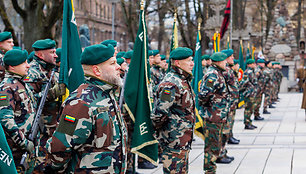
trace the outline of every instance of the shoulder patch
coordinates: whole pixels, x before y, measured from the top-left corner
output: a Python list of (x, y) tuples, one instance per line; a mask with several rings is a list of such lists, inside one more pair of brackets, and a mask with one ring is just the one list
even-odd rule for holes
[(28, 76), (24, 78), (25, 83), (26, 82), (30, 80), (30, 77)]
[(214, 80), (210, 79), (209, 78), (206, 82), (206, 86), (209, 87), (213, 87), (214, 83)]
[(172, 96), (171, 92), (172, 94), (171, 90), (166, 88), (165, 90), (164, 88), (160, 97), (162, 101), (166, 101), (170, 102), (171, 100), (171, 94)]
[(65, 134), (72, 136), (73, 136), (75, 130), (78, 122), (78, 119), (72, 116), (68, 115), (63, 115), (62, 114), (61, 119), (59, 123), (59, 127), (58, 125), (57, 131), (62, 133)]
[(6, 94), (0, 94), (0, 106), (8, 106), (9, 104), (9, 96)]

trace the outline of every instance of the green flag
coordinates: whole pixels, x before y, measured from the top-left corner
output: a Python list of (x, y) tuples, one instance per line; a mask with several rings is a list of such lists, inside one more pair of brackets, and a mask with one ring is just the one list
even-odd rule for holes
[(17, 174), (17, 173), (14, 161), (13, 162), (13, 157), (10, 149), (7, 143), (7, 142), (2, 126), (0, 125), (0, 160), (0, 173), (3, 174), (5, 173), (10, 174)]
[(64, 0), (63, 22), (62, 31), (62, 52), (61, 59), (59, 83), (65, 83), (67, 87), (71, 92), (78, 88), (78, 87), (84, 80), (84, 73), (80, 61), (81, 51), (82, 53), (77, 26), (74, 13), (73, 0)]
[(178, 47), (178, 31), (176, 23), (177, 18), (177, 14), (175, 12), (174, 16), (173, 29), (173, 30), (171, 38), (170, 47), (170, 52)]
[(134, 127), (134, 131), (132, 137), (131, 152), (135, 153), (149, 161), (155, 165), (158, 165), (158, 142), (153, 135), (154, 131), (152, 123), (150, 118), (150, 114), (152, 109), (150, 100), (149, 79), (149, 75), (150, 73), (148, 63), (148, 47), (147, 32), (143, 8), (143, 6), (140, 12), (139, 28), (136, 36), (136, 40), (134, 45), (134, 49), (133, 58), (129, 66), (129, 69), (126, 80), (126, 84), (124, 90), (124, 96), (127, 109), (132, 119), (135, 120)]
[[(195, 94), (196, 116), (195, 130), (195, 134), (204, 140), (204, 134), (203, 121), (198, 112), (199, 108), (198, 98), (199, 86), (200, 83), (203, 76), (202, 62), (201, 53), (201, 42), (200, 44), (201, 38), (200, 29), (198, 29), (197, 36), (196, 48), (195, 49), (194, 64), (193, 73), (194, 79), (193, 79), (191, 84)], [(200, 27), (200, 24), (199, 25)]]

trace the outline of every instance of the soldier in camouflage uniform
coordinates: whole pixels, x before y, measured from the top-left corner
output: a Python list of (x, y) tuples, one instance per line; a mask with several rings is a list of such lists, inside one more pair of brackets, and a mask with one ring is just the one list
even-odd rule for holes
[(28, 55), (27, 51), (15, 50), (10, 50), (5, 54), (4, 58), (4, 62), (6, 70), (5, 78), (0, 85), (0, 120), (6, 135), (7, 140), (12, 152), (15, 164), (19, 164), (23, 154), (27, 151), (31, 154), (30, 163), (28, 163), (29, 169), (25, 169), (30, 174), (34, 166), (35, 158), (34, 146), (33, 142), (27, 139), (30, 132), (35, 115), (35, 111), (36, 103), (32, 92), (27, 85), (23, 81), (24, 76), (26, 76), (29, 68), (29, 64), (26, 61)]
[(253, 129), (258, 128), (252, 124), (251, 115), (253, 114), (254, 110), (254, 105), (255, 97), (257, 94), (258, 93), (257, 88), (258, 82), (255, 75), (255, 69), (256, 65), (254, 60), (252, 59), (248, 59), (246, 63), (247, 63), (247, 69), (244, 71), (243, 78), (240, 84), (240, 89), (239, 91), (244, 97), (246, 105), (245, 104), (244, 119), (245, 129)]
[(280, 91), (280, 86), (282, 81), (283, 75), (281, 71), (282, 67), (278, 61), (277, 63), (276, 69), (277, 77), (278, 77), (277, 80), (277, 92), (276, 99), (279, 99), (278, 95)]
[(224, 125), (227, 120), (230, 103), (230, 93), (228, 85), (225, 78), (223, 74), (226, 68), (226, 61), (227, 55), (220, 52), (216, 52), (210, 57), (212, 61), (212, 65), (209, 67), (207, 72), (202, 79), (200, 87), (200, 91), (198, 95), (199, 99), (200, 111), (200, 115), (204, 117), (204, 134), (205, 138), (204, 157), (204, 170), (206, 174), (215, 174), (217, 166), (216, 165), (216, 161), (221, 152), (222, 144), (222, 133)]
[(202, 58), (202, 63), (203, 75), (205, 75), (207, 71), (208, 67), (208, 61), (210, 61), (210, 55), (203, 55)]
[(227, 59), (226, 60), (227, 62), (226, 71), (223, 72), (224, 77), (228, 86), (230, 93), (230, 101), (231, 99), (229, 106), (230, 106), (229, 113), (227, 119), (227, 124), (225, 124), (223, 129), (222, 136), (222, 149), (221, 153), (216, 162), (219, 163), (229, 163), (234, 160), (234, 157), (227, 156), (227, 151), (225, 147), (226, 143), (226, 142), (230, 141), (232, 145), (233, 144), (239, 144), (239, 140), (238, 140), (233, 137), (230, 138), (229, 134), (232, 127), (232, 125), (234, 121), (234, 111), (236, 110), (238, 102), (239, 96), (238, 82), (238, 78), (236, 78), (234, 71), (232, 68), (234, 65), (234, 58), (233, 53), (235, 52), (231, 49), (226, 49), (228, 50), (222, 50), (221, 52), (227, 55)]
[(265, 85), (265, 77), (263, 72), (265, 67), (265, 60), (263, 59), (258, 59), (257, 62), (258, 66), (256, 66), (255, 71), (256, 78), (258, 81), (258, 85), (255, 87), (258, 88), (258, 92), (256, 96), (255, 95), (254, 112), (254, 120), (264, 120), (264, 118), (260, 116), (259, 110), (261, 105), (263, 93)]
[(159, 64), (161, 63), (161, 58), (158, 50), (150, 50), (149, 53), (149, 60), (151, 68), (150, 67), (151, 79), (152, 90), (153, 96), (153, 100), (157, 99), (156, 98), (156, 91), (160, 82), (162, 81), (163, 77), (163, 72), (162, 68)]
[(159, 65), (162, 69), (162, 77), (164, 77), (168, 68), (168, 64), (166, 58), (166, 56), (164, 55), (160, 55), (161, 59), (161, 63)]
[(122, 117), (117, 103), (114, 94), (117, 87), (123, 85), (120, 76), (119, 66), (116, 62), (113, 46), (100, 44), (86, 47), (81, 56), (81, 61), (85, 74), (85, 83), (81, 84), (78, 88), (70, 94), (61, 107), (61, 118), (56, 130), (51, 139), (48, 140), (48, 149), (52, 163), (52, 168), (59, 173), (84, 173), (91, 174), (95, 173), (124, 174), (126, 170), (126, 148), (127, 132), (125, 123)]
[(265, 65), (266, 67), (263, 72), (265, 77), (265, 83), (264, 92), (265, 96), (264, 103), (264, 107), (263, 114), (270, 114), (267, 109), (270, 104), (271, 106), (271, 89), (273, 88), (272, 77), (271, 69), (270, 69), (272, 65), (273, 64), (269, 61), (266, 61)]
[[(28, 75), (24, 80), (30, 87), (33, 92), (38, 102), (42, 96), (42, 94), (47, 82), (48, 82), (52, 71), (55, 68), (57, 55), (56, 56), (55, 41), (48, 39), (36, 41), (32, 46), (34, 48), (35, 52), (34, 58), (30, 64)], [(60, 103), (57, 101), (58, 97), (65, 94), (65, 86), (62, 84), (58, 84), (58, 77), (54, 76), (52, 80), (51, 86), (49, 90), (46, 102), (43, 109), (41, 118), (43, 123), (43, 129), (41, 133), (39, 150), (39, 154), (37, 160), (37, 165), (35, 170), (42, 172), (43, 168), (47, 165), (48, 161), (44, 160), (47, 152), (45, 146), (47, 141), (52, 135), (56, 127), (57, 119)]]
[(190, 84), (192, 77), (192, 71), (194, 64), (192, 58), (193, 52), (190, 48), (180, 47), (173, 50), (170, 54), (171, 66), (170, 70), (158, 86), (157, 94), (157, 98), (151, 118), (157, 133), (157, 138), (159, 141), (163, 153), (162, 157), (163, 163), (163, 169), (164, 173), (188, 173), (188, 164), (189, 154), (193, 137), (193, 133), (195, 118), (195, 97)]
[(12, 50), (14, 45), (11, 32), (9, 32), (5, 31), (5, 32), (0, 33), (0, 83), (3, 79), (5, 74), (5, 70), (3, 60), (4, 55), (7, 51)]

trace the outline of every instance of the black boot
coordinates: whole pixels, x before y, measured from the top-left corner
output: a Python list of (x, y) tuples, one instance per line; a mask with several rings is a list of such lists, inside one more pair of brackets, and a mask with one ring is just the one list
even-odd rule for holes
[(231, 163), (233, 161), (231, 159), (224, 157), (219, 157), (221, 158), (217, 158), (216, 163), (227, 164)]
[(231, 160), (232, 162), (234, 159), (234, 157), (225, 155), (225, 157)]
[(138, 163), (138, 168), (141, 169), (153, 169), (157, 167), (158, 166), (155, 166), (151, 163), (148, 161), (143, 161), (145, 162)]
[(258, 120), (259, 121), (264, 120), (264, 118), (259, 116), (255, 116), (254, 119), (254, 120)]
[(239, 141), (235, 139), (232, 137), (230, 137), (228, 141), (228, 144), (239, 144)]
[(266, 110), (265, 111), (264, 109), (263, 114), (272, 114)]
[(249, 124), (250, 125), (245, 125), (245, 128), (243, 129), (252, 130), (256, 128), (253, 126), (253, 125)]
[(270, 106), (269, 104), (269, 108), (277, 108), (271, 104)]

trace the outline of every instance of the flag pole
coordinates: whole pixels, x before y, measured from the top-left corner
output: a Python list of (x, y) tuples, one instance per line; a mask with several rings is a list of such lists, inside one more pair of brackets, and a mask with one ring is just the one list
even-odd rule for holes
[(233, 2), (234, 0), (229, 1), (231, 2), (231, 6), (230, 9), (231, 7), (230, 16), (230, 47), (232, 50), (232, 30), (233, 32), (232, 25), (232, 21), (233, 17), (232, 19), (233, 15)]

